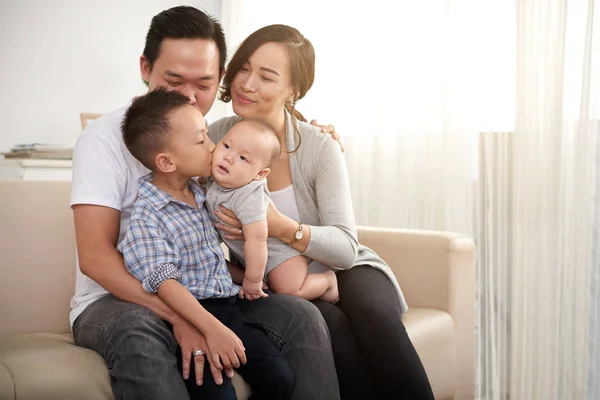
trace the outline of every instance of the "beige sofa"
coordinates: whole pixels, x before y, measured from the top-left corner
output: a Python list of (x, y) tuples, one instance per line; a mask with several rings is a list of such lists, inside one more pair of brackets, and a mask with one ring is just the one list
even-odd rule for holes
[[(71, 211), (68, 207), (70, 182), (4, 182), (0, 187), (0, 399), (34, 400), (49, 399), (65, 400), (113, 399), (108, 372), (103, 359), (94, 352), (74, 345), (68, 322), (69, 302), (74, 290), (75, 270), (75, 244)], [(406, 295), (410, 309), (404, 318), (404, 322), (428, 373), (437, 400), (474, 398), (475, 333), (475, 253), (472, 239), (453, 233), (360, 228), (360, 242), (377, 251), (393, 268)], [(240, 398), (246, 398), (247, 390), (239, 378), (235, 383)]]

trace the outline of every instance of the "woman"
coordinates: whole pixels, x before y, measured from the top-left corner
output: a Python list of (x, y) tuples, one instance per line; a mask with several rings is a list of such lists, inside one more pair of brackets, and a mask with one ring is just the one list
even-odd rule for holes
[[(272, 166), (267, 181), (273, 203), (268, 212), (269, 236), (277, 238), (304, 254), (309, 260), (309, 272), (337, 271), (340, 299), (335, 305), (318, 300), (313, 302), (320, 310), (330, 330), (342, 399), (402, 398), (413, 399), (433, 399), (433, 394), (425, 371), (400, 318), (408, 307), (390, 269), (374, 252), (358, 243), (349, 185), (344, 159), (338, 144), (306, 122), (295, 109), (296, 102), (305, 96), (314, 82), (315, 58), (313, 45), (295, 29), (284, 25), (271, 25), (254, 32), (242, 43), (232, 58), (223, 81), (221, 99), (226, 102), (231, 101), (236, 116), (215, 121), (209, 128), (211, 139), (217, 143), (240, 118), (263, 120), (275, 129), (285, 150)], [(244, 239), (239, 222), (229, 210), (222, 210), (216, 214), (224, 224), (216, 224), (231, 239)]]

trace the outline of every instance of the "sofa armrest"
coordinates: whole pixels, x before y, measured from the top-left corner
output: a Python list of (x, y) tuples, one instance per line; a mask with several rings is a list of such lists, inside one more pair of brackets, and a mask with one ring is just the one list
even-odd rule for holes
[(388, 263), (395, 275), (410, 307), (420, 307), (437, 309), (449, 313), (455, 326), (456, 344), (456, 370), (457, 376), (456, 399), (472, 398), (474, 392), (475, 360), (475, 318), (476, 296), (476, 256), (474, 243), (472, 239), (458, 233), (366, 227), (358, 227), (359, 242), (373, 250)]

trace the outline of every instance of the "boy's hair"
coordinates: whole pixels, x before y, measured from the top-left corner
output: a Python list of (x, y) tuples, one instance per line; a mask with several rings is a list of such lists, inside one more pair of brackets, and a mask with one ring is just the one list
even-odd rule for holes
[(147, 168), (154, 171), (156, 167), (154, 161), (155, 156), (167, 148), (171, 138), (171, 124), (170, 117), (173, 111), (189, 104), (189, 98), (176, 91), (168, 91), (164, 88), (160, 87), (135, 99), (127, 110), (121, 125), (124, 143), (131, 154)]
[(178, 6), (165, 10), (153, 17), (146, 38), (143, 54), (150, 64), (150, 68), (154, 67), (154, 62), (159, 58), (162, 41), (167, 38), (178, 39), (202, 39), (214, 41), (219, 51), (219, 73), (223, 73), (225, 69), (225, 61), (227, 57), (227, 49), (223, 29), (220, 23), (213, 17), (200, 10), (190, 6)]

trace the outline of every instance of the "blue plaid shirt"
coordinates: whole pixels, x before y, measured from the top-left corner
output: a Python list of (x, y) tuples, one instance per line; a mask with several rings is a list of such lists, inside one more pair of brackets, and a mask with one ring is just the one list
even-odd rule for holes
[(177, 200), (151, 183), (152, 173), (140, 178), (138, 197), (133, 209), (128, 229), (118, 248), (123, 254), (127, 270), (141, 281), (146, 292), (155, 293), (163, 282), (169, 279), (175, 279), (188, 289), (197, 299), (216, 298), (226, 298), (238, 294), (240, 287), (232, 282), (219, 241), (219, 237), (209, 213), (204, 204), (205, 200), (204, 191), (197, 182), (190, 180), (189, 187), (194, 194), (198, 209)]

